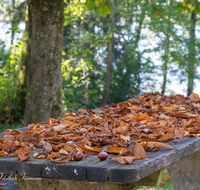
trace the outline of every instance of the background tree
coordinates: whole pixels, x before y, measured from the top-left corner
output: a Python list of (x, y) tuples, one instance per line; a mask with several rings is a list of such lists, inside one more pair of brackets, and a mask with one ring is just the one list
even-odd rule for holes
[(30, 123), (36, 123), (40, 121), (45, 121), (48, 117), (53, 117), (57, 118), (62, 116), (63, 112), (62, 97), (61, 66), (61, 62), (62, 42), (63, 38), (62, 34), (64, 18), (64, 4), (63, 0), (53, 0), (49, 1), (45, 0), (44, 1), (36, 0), (28, 0), (29, 12), (29, 28), (28, 51), (27, 74), (27, 99), (24, 120), (24, 126)]

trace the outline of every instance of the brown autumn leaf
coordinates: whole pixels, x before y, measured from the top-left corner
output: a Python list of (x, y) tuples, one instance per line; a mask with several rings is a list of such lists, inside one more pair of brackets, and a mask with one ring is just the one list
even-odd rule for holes
[(109, 147), (111, 148), (107, 148), (106, 152), (110, 153), (121, 154), (119, 153), (123, 151), (126, 150), (125, 148), (121, 147)]
[(161, 113), (159, 117), (160, 120), (169, 120), (170, 117), (162, 113)]
[(59, 150), (60, 155), (61, 154), (68, 155), (70, 154), (64, 149), (63, 149)]
[(87, 145), (83, 145), (85, 146), (80, 146), (83, 150), (87, 150), (91, 152), (94, 152), (99, 153), (104, 149), (106, 148), (91, 147)]
[(140, 146), (142, 145), (136, 141), (136, 144), (133, 150), (133, 154), (135, 158), (136, 157), (138, 159), (145, 159), (147, 156), (145, 151), (143, 147), (144, 146)]
[(185, 130), (176, 128), (175, 131), (175, 137), (178, 139), (182, 139), (183, 138), (185, 134)]
[(52, 152), (52, 148), (51, 144), (43, 140), (40, 142), (43, 146), (43, 147), (47, 154), (50, 154)]
[(54, 152), (52, 151), (50, 155), (49, 154), (47, 158), (50, 159), (50, 158), (53, 159), (61, 157), (60, 156), (59, 152)]
[[(137, 100), (133, 98), (123, 103), (113, 103), (97, 110), (81, 109), (76, 113), (72, 112), (65, 114), (63, 118), (56, 119), (50, 118), (45, 122), (41, 122), (37, 124), (30, 124), (28, 130), (23, 132), (9, 129), (5, 131), (5, 133), (2, 139), (0, 139), (0, 149), (7, 153), (10, 156), (17, 156), (21, 155), (22, 160), (28, 159), (23, 154), (28, 153), (33, 149), (39, 147), (44, 149), (50, 153), (54, 150), (58, 152), (67, 154), (69, 152), (70, 156), (69, 160), (73, 160), (73, 156), (77, 151), (81, 152), (85, 152), (93, 154), (97, 154), (103, 149), (102, 146), (107, 146), (107, 149), (120, 155), (133, 156), (136, 148), (128, 148), (132, 142), (136, 141), (143, 145), (145, 144), (144, 149), (147, 151), (154, 151), (161, 147), (169, 148), (167, 144), (157, 144), (162, 141), (172, 140), (176, 138), (181, 139), (188, 135), (198, 137), (200, 132), (200, 111), (199, 96), (196, 94), (191, 94), (191, 99), (182, 95), (168, 96), (156, 92), (154, 93), (144, 93), (144, 95), (138, 95)], [(59, 163), (66, 162), (67, 158), (63, 158), (64, 159), (57, 162)], [(20, 153), (20, 148), (24, 148), (25, 152)], [(139, 154), (138, 158), (142, 157)], [(5, 153), (1, 152), (3, 156)], [(121, 150), (117, 149), (118, 146)], [(68, 144), (69, 141), (71, 145)]]
[(47, 154), (45, 152), (41, 151), (36, 151), (33, 156), (35, 160), (36, 159), (43, 159), (47, 158)]
[(153, 106), (153, 103), (151, 99), (149, 101), (145, 103), (146, 108), (147, 107), (149, 107)]
[(32, 135), (34, 135), (33, 131), (24, 131), (20, 133), (20, 138), (19, 139), (24, 142), (36, 142), (37, 141), (35, 137)]
[(16, 129), (8, 129), (4, 131), (4, 134), (9, 135), (14, 135), (15, 136), (20, 134), (22, 132)]
[(189, 136), (194, 137), (200, 137), (200, 133), (198, 134), (189, 134)]
[(200, 99), (199, 95), (194, 93), (193, 93), (190, 95), (191, 99), (193, 99), (199, 101)]
[(159, 136), (156, 140), (157, 141), (167, 141), (172, 138), (168, 132), (167, 134)]
[(27, 151), (24, 150), (26, 149), (20, 148), (18, 152), (17, 158), (21, 160), (21, 161), (25, 161), (31, 158), (29, 155), (29, 157), (25, 156), (27, 155)]
[(138, 120), (139, 121), (145, 120), (148, 121), (152, 121), (152, 119), (149, 115), (145, 113), (143, 114), (139, 113), (138, 115), (133, 118), (134, 119)]
[(155, 100), (156, 103), (160, 103), (162, 98), (161, 96), (158, 96)]
[(8, 153), (3, 150), (0, 151), (0, 156), (8, 155)]
[(58, 163), (65, 163), (69, 161), (70, 160), (69, 156), (65, 156), (65, 157), (58, 159), (59, 158), (55, 159), (51, 158), (52, 157), (48, 158), (53, 162)]
[(129, 164), (135, 161), (136, 159), (136, 157), (132, 156), (114, 156), (109, 159), (116, 161), (121, 164)]
[(140, 145), (144, 147), (147, 147), (151, 149), (158, 148), (162, 148), (173, 149), (178, 150), (178, 149), (172, 146), (165, 143), (153, 141), (148, 141), (150, 142), (140, 142)]
[(17, 157), (21, 151), (22, 152), (23, 152), (24, 155), (28, 155), (30, 152), (31, 151), (21, 147), (13, 153), (8, 154), (8, 156), (13, 157)]
[(128, 107), (129, 111), (130, 109), (132, 113), (135, 113), (135, 111), (138, 111), (142, 109), (136, 106), (132, 105), (131, 107)]
[(173, 112), (173, 111), (178, 109), (178, 107), (176, 105), (172, 105), (168, 107), (162, 107), (163, 111), (166, 112)]
[(81, 145), (85, 145), (92, 146), (92, 143), (85, 137), (80, 141), (77, 142)]

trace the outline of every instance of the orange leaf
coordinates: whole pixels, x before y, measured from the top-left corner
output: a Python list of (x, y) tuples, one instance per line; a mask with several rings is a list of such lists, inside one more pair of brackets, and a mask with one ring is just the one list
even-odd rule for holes
[(52, 151), (50, 155), (49, 154), (47, 158), (50, 159), (50, 158), (53, 159), (61, 157), (60, 156), (58, 152), (54, 152)]
[(114, 153), (119, 154), (123, 151), (127, 149), (120, 147), (111, 147), (109, 148), (108, 148), (106, 152), (110, 153)]
[(170, 176), (168, 172), (162, 181), (165, 181), (163, 182), (168, 181), (170, 180)]
[(149, 107), (153, 106), (153, 103), (151, 99), (149, 101), (145, 103), (145, 106), (149, 106)]
[(69, 155), (69, 154), (66, 150), (62, 149), (58, 151), (60, 152), (58, 153), (62, 154)]
[(20, 151), (18, 154), (18, 157), (16, 157), (22, 161), (25, 161), (31, 158), (32, 157), (27, 157), (24, 152)]
[(9, 154), (3, 150), (0, 151), (0, 156), (7, 155)]
[(18, 156), (20, 152), (23, 152), (24, 155), (28, 155), (30, 152), (31, 151), (24, 148), (21, 147), (13, 153), (7, 155), (13, 157), (14, 157)]
[(133, 119), (137, 119), (139, 121), (145, 120), (148, 121), (152, 121), (152, 119), (149, 115), (145, 113), (143, 114), (139, 113), (138, 115), (133, 118)]
[(166, 134), (161, 136), (156, 140), (159, 141), (166, 141), (172, 138), (170, 137), (169, 133)]
[(200, 100), (200, 98), (198, 94), (193, 93), (190, 95), (191, 99), (198, 100), (196, 101)]

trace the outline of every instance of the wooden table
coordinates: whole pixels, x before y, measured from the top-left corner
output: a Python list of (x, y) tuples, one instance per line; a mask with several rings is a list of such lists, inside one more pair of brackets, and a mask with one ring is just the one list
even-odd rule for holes
[[(26, 161), (22, 162), (15, 157), (0, 157), (0, 173), (7, 174), (12, 174), (22, 188), (23, 189), (33, 190), (45, 189), (60, 190), (64, 189), (83, 190), (112, 190), (133, 189), (133, 188), (137, 189), (138, 185), (154, 185), (159, 184), (160, 179), (158, 179), (163, 170), (164, 167), (167, 167), (173, 184), (174, 190), (196, 190), (200, 189), (200, 138), (186, 137), (181, 140), (176, 140), (177, 144), (171, 141), (167, 143), (169, 144), (179, 149), (180, 150), (166, 149), (160, 149), (155, 152), (147, 152), (148, 158), (140, 160), (137, 160), (131, 164), (123, 165), (109, 159), (101, 162), (96, 155), (92, 155), (80, 161), (70, 161), (66, 163), (56, 164), (47, 159), (34, 159), (32, 158)], [(34, 152), (41, 149), (36, 149), (29, 154), (32, 156)], [(23, 128), (20, 130), (25, 130), (28, 128)], [(108, 157), (112, 157), (111, 153)], [(2, 133), (0, 137), (4, 136)]]

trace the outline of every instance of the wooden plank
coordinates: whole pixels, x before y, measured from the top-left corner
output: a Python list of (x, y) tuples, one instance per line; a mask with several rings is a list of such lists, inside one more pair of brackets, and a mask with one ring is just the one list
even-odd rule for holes
[[(96, 181), (114, 182), (121, 183), (131, 183), (136, 182), (145, 177), (156, 172), (172, 163), (181, 159), (199, 150), (200, 150), (200, 139), (192, 137), (186, 137), (176, 143), (170, 142), (167, 143), (179, 149), (179, 151), (174, 150), (170, 149), (161, 149), (155, 152), (150, 152), (146, 153), (151, 157), (141, 160), (137, 160), (131, 164), (127, 165), (122, 165), (112, 160), (108, 159), (104, 161), (100, 161), (96, 155), (92, 155), (86, 158), (81, 161), (70, 161), (66, 163), (58, 164), (52, 162), (47, 159), (41, 160), (32, 158), (24, 162), (19, 161), (17, 158), (4, 157), (0, 157), (0, 173), (10, 174), (11, 173), (16, 174), (14, 173), (20, 174), (25, 173), (27, 176), (44, 177), (74, 179)], [(33, 152), (40, 150), (36, 149), (30, 154), (33, 155)], [(113, 155), (109, 154), (109, 158)], [(49, 168), (50, 172), (47, 172)]]

